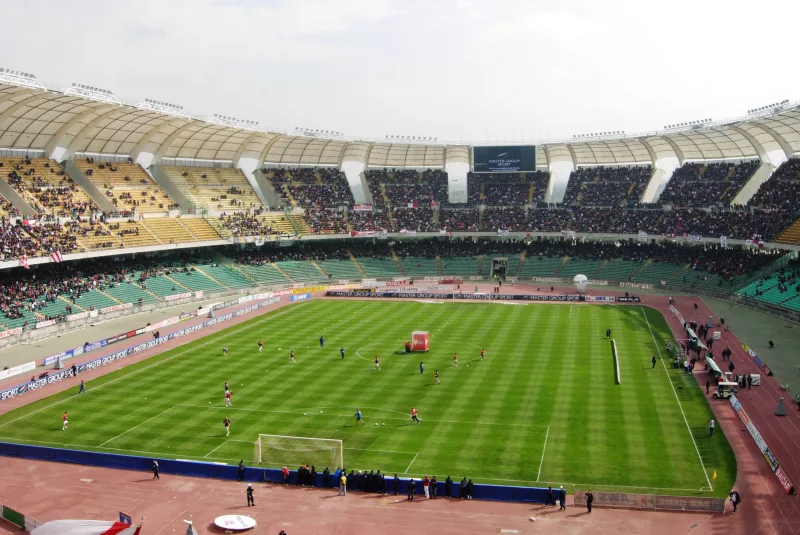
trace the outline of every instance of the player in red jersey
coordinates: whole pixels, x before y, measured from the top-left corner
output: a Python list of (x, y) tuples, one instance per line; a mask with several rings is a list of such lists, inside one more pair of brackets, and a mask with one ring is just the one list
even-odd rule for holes
[(485, 356), (485, 350), (483, 347), (480, 352), (480, 357), (481, 361), (483, 361)]
[(420, 422), (419, 418), (418, 420), (417, 410), (413, 407), (411, 407), (411, 420), (419, 424)]
[(62, 431), (67, 429), (68, 425), (68, 417), (67, 412), (64, 412), (62, 419)]
[(232, 391), (228, 390), (225, 393), (225, 405), (227, 406), (231, 406)]
[(454, 367), (458, 367), (457, 353), (454, 353), (453, 358), (453, 365)]

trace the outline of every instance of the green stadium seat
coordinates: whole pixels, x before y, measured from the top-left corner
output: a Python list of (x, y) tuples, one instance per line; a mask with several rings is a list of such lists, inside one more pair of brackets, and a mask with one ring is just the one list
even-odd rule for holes
[(358, 258), (357, 260), (368, 277), (395, 277), (400, 275), (394, 260), (387, 258), (366, 258)]
[(318, 270), (311, 262), (305, 261), (280, 261), (275, 263), (295, 281), (300, 282), (314, 282), (327, 280), (327, 277)]
[(358, 270), (355, 264), (350, 260), (326, 260), (317, 262), (323, 271), (329, 275), (331, 279), (361, 279), (362, 275)]

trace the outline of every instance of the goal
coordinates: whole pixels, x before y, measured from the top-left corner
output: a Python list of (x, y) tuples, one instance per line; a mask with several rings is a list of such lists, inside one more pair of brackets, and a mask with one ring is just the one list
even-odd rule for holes
[(292, 467), (306, 464), (321, 467), (327, 466), (333, 470), (344, 467), (343, 454), (343, 444), (341, 440), (331, 439), (259, 434), (257, 439), (254, 443), (252, 460), (254, 465), (264, 465), (277, 468), (284, 466)]

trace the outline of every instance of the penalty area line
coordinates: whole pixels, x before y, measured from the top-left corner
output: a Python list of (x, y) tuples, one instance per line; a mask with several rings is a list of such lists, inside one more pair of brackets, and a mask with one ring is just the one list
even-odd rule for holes
[[(204, 456), (204, 458), (207, 458), (216, 451), (227, 443), (230, 440), (225, 440), (220, 444), (209, 452), (209, 453)], [(241, 441), (235, 441), (238, 442), (243, 442)]]
[(146, 420), (112, 438), (100, 444), (98, 447), (102, 447), (106, 444), (115, 440), (130, 432), (162, 415), (179, 406), (180, 405), (175, 405), (170, 407), (165, 410)]
[(404, 473), (407, 474), (415, 461), (418, 455), (418, 452), (417, 452), (407, 467)]
[(674, 385), (670, 379), (669, 372), (663, 360), (658, 342), (655, 337), (645, 311), (643, 307), (640, 307), (652, 338), (664, 370), (683, 418), (689, 434), (697, 454), (709, 488), (714, 488), (709, 477), (698, 446), (691, 429)]

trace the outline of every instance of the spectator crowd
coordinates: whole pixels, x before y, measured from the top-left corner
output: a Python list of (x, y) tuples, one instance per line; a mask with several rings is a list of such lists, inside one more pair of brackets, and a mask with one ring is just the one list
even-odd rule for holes
[(760, 162), (756, 160), (739, 163), (725, 162), (709, 163), (687, 163), (675, 170), (658, 201), (662, 203), (670, 203), (678, 207), (701, 208), (711, 206), (718, 203), (725, 203), (729, 204), (758, 168)]

